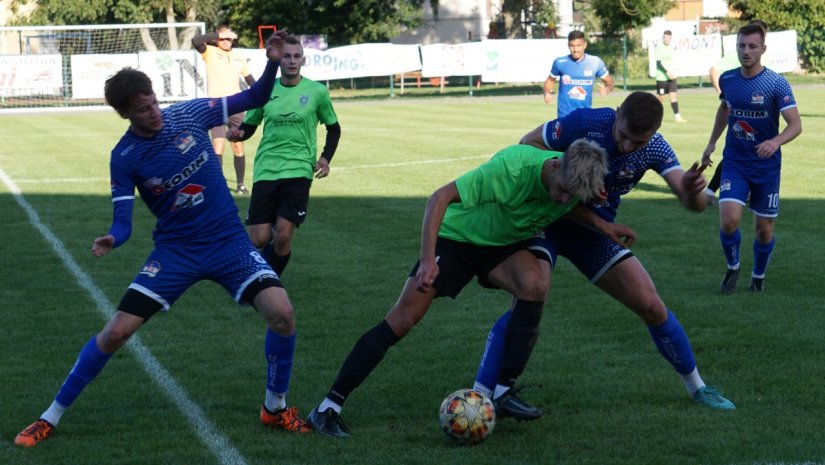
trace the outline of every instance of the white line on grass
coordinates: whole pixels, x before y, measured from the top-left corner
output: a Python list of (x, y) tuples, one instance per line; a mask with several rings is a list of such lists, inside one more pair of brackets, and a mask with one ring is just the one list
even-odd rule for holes
[[(244, 465), (246, 462), (240, 453), (218, 429), (208, 420), (200, 407), (188, 397), (184, 389), (150, 352), (137, 335), (131, 338), (126, 347), (130, 349), (146, 371), (168, 396), (187, 419), (199, 438), (219, 460), (221, 464), (234, 465)], [(27, 201), (14, 181), (0, 167), (0, 178), (10, 191), (18, 204), (27, 214), (30, 222), (44, 237), (82, 288), (86, 290), (95, 303), (98, 310), (109, 319), (114, 313), (114, 307), (102, 291), (77, 263), (63, 244), (40, 219), (38, 213)]]
[(74, 183), (85, 183), (108, 182), (110, 178), (92, 177), (87, 178), (62, 178), (40, 179), (17, 179), (16, 184), (49, 184)]

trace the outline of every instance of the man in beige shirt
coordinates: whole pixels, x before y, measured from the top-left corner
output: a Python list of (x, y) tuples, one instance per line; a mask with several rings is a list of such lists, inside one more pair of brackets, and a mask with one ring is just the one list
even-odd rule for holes
[[(244, 79), (247, 84), (251, 86), (255, 81), (248, 68), (246, 59), (234, 53), (232, 49), (238, 36), (227, 25), (218, 26), (217, 32), (195, 36), (192, 40), (192, 44), (202, 56), (206, 64), (207, 84), (207, 92), (209, 97), (222, 97), (234, 94), (240, 91), (240, 78)], [(243, 195), (249, 192), (244, 183), (245, 167), (245, 158), (243, 142), (230, 142), (237, 181), (236, 193)], [(226, 138), (227, 125), (212, 128), (211, 132), (213, 147), (221, 164)], [(228, 126), (237, 127), (243, 122), (244, 113), (229, 116)]]

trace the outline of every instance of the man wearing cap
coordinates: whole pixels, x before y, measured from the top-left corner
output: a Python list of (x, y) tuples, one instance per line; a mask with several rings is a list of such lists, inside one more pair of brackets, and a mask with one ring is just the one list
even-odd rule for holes
[[(207, 84), (207, 92), (209, 97), (224, 97), (241, 91), (239, 78), (243, 78), (250, 87), (255, 81), (248, 68), (246, 59), (234, 53), (232, 49), (238, 35), (225, 25), (220, 25), (216, 32), (196, 36), (192, 39), (192, 43), (195, 48), (202, 56), (206, 64)], [(245, 158), (243, 142), (239, 141), (230, 143), (234, 158), (233, 158), (237, 182), (236, 193), (243, 195), (249, 193), (244, 183), (245, 167)], [(225, 144), (227, 126), (222, 125), (211, 129), (213, 147), (218, 157), (221, 163)], [(245, 114), (241, 113), (229, 117), (229, 127), (236, 127), (240, 125)]]

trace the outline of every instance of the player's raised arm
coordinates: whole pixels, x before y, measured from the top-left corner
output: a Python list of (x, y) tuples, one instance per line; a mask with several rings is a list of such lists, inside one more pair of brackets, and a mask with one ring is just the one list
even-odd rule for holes
[(274, 86), (279, 66), (279, 62), (283, 54), (284, 38), (288, 33), (284, 30), (274, 32), (267, 42), (266, 55), (269, 59), (262, 75), (250, 88), (246, 90), (226, 98), (227, 114), (234, 114), (243, 112), (250, 109), (263, 106), (268, 100)]
[(284, 43), (284, 39), (289, 33), (285, 30), (280, 30), (273, 33), (267, 41), (266, 54), (270, 61), (279, 62), (283, 54)]

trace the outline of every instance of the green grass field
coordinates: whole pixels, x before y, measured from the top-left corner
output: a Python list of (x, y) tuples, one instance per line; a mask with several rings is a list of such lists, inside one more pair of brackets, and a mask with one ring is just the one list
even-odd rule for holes
[[(30, 451), (13, 446), (13, 437), (48, 406), (83, 345), (103, 325), (150, 250), (153, 222), (146, 208), (137, 206), (132, 240), (101, 260), (91, 256), (92, 239), (108, 231), (111, 220), (108, 153), (128, 125), (113, 112), (0, 116), (0, 205), (1, 313), (0, 463), (5, 464), (647, 464), (825, 464), (825, 317), (822, 278), (825, 187), (820, 136), (825, 132), (825, 99), (821, 85), (795, 88), (805, 132), (784, 149), (781, 214), (776, 227), (776, 246), (763, 295), (717, 293), (725, 266), (718, 241), (717, 207), (696, 215), (683, 209), (653, 172), (624, 200), (619, 218), (640, 234), (634, 252), (650, 272), (663, 299), (678, 316), (691, 339), (701, 374), (739, 406), (735, 412), (716, 412), (692, 404), (674, 370), (660, 357), (639, 319), (588, 283), (569, 263), (560, 260), (544, 315), (541, 338), (522, 381), (530, 386), (523, 395), (547, 413), (535, 423), (499, 421), (490, 439), (476, 447), (453, 446), (438, 429), (437, 408), (446, 393), (471, 385), (487, 331), (509, 302), (507, 294), (470, 284), (456, 300), (439, 299), (419, 326), (392, 350), (374, 373), (348, 400), (343, 415), (354, 434), (346, 440), (268, 432), (256, 420), (264, 394), (263, 320), (250, 309), (237, 307), (221, 288), (207, 281), (192, 288), (168, 314), (156, 316), (83, 393), (48, 441)], [(289, 401), (306, 413), (320, 402), (357, 337), (384, 317), (418, 255), (420, 222), (428, 194), (476, 165), (556, 113), (535, 96), (335, 101), (344, 134), (329, 177), (314, 183), (308, 221), (297, 231), (292, 259), (283, 280), (296, 308), (299, 337)], [(701, 158), (717, 103), (711, 88), (680, 91), (680, 106), (688, 125), (675, 125), (669, 107), (662, 130), (685, 166)], [(751, 268), (753, 231), (748, 213), (742, 227), (744, 270)], [(595, 101), (596, 106), (617, 106), (625, 94), (619, 91)], [(234, 177), (228, 155), (223, 164), (229, 179)], [(243, 213), (249, 198), (235, 197)], [(246, 153), (254, 154), (256, 139), (251, 140)]]

